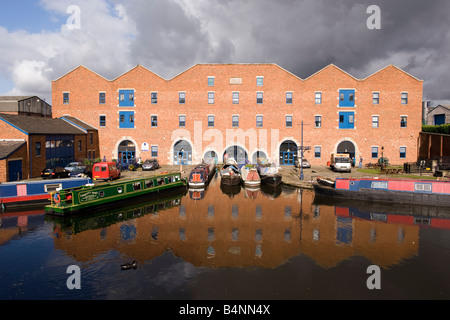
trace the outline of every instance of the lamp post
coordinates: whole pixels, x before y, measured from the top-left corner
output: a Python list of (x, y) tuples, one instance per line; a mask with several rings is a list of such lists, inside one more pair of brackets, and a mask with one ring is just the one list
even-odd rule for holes
[(381, 149), (382, 153), (381, 164), (381, 170), (385, 169), (384, 168), (384, 146), (382, 146)]
[(303, 148), (304, 150), (303, 141), (303, 121), (302, 119), (301, 126), (301, 158), (300, 165), (301, 167), (300, 180), (302, 180), (304, 179), (303, 168)]

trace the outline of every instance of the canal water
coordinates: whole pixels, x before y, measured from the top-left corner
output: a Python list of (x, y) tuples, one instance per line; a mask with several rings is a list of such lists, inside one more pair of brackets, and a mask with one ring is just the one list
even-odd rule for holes
[[(313, 191), (283, 187), (276, 188), (262, 187), (258, 189), (226, 188), (220, 185), (220, 178), (216, 176), (206, 190), (177, 190), (154, 197), (130, 201), (110, 209), (64, 218), (59, 218), (45, 215), (42, 208), (24, 212), (6, 212), (1, 213), (0, 240), (0, 300), (67, 300), (76, 299), (99, 300), (206, 300), (213, 299), (218, 300), (395, 299), (450, 299), (450, 213), (443, 208), (435, 210), (431, 208), (395, 206), (352, 202), (335, 203), (333, 199), (316, 199)], [(134, 261), (137, 266), (124, 270), (121, 266)]]

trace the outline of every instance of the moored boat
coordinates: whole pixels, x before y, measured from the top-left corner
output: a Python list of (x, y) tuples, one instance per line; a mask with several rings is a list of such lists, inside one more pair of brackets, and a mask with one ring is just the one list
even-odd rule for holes
[(226, 160), (220, 171), (221, 179), (221, 184), (229, 186), (237, 185), (240, 184), (241, 180), (241, 172), (235, 160), (230, 158), (230, 159)]
[(255, 166), (250, 164), (247, 164), (241, 168), (241, 177), (244, 184), (244, 185), (249, 186), (259, 186), (261, 183), (261, 179)]
[(276, 166), (270, 165), (272, 166), (264, 166), (258, 163), (257, 168), (262, 183), (267, 184), (274, 186), (278, 185), (281, 183), (282, 177), (280, 173), (279, 174), (279, 170)]
[(181, 177), (181, 173), (169, 173), (165, 174), (157, 175), (135, 179), (114, 181), (95, 185), (87, 185), (75, 188), (60, 190), (52, 193), (51, 204), (45, 207), (45, 212), (51, 214), (63, 214), (100, 207), (103, 207), (131, 198), (180, 187), (185, 187), (186, 183)]
[(190, 173), (189, 177), (188, 184), (190, 188), (203, 188), (207, 186), (214, 175), (215, 173), (215, 166), (214, 162), (207, 163), (203, 161), (203, 162), (195, 167)]
[(27, 180), (15, 182), (0, 183), (0, 203), (3, 208), (11, 208), (27, 206), (41, 205), (48, 204), (51, 197), (51, 192), (55, 191), (57, 188), (61, 189), (78, 187), (84, 185), (89, 184), (93, 181), (88, 178), (62, 178), (64, 179), (44, 180)]
[(320, 179), (314, 183), (314, 189), (317, 194), (328, 196), (369, 201), (378, 201), (410, 204), (444, 206), (450, 206), (450, 181), (425, 180), (407, 179), (357, 179), (337, 178), (334, 183), (325, 182)]

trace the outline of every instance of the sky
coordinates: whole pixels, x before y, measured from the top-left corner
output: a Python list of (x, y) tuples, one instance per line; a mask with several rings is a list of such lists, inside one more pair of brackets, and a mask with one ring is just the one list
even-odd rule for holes
[[(139, 64), (167, 79), (171, 78), (198, 63), (274, 63), (304, 79), (330, 64), (334, 64), (357, 78), (364, 78), (392, 63), (424, 82), (424, 100), (441, 101), (450, 100), (450, 1), (446, 0), (212, 0), (22, 0), (14, 1), (0, 0), (0, 95), (37, 95), (51, 102), (51, 83), (81, 64), (108, 79), (114, 79)], [(374, 4), (379, 10), (372, 11)]]

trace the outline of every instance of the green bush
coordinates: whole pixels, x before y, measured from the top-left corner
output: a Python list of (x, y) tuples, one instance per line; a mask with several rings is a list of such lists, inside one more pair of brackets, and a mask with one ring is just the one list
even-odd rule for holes
[(422, 128), (422, 132), (436, 133), (443, 134), (450, 134), (450, 124), (445, 124), (436, 126), (428, 125), (423, 125)]

